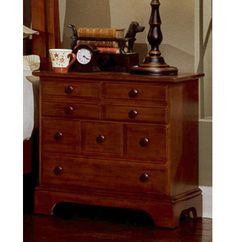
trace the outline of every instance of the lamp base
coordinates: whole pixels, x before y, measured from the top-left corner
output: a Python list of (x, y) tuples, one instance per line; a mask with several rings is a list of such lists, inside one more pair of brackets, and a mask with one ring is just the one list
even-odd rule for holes
[(137, 66), (133, 66), (130, 70), (131, 73), (138, 74), (144, 74), (161, 76), (166, 75), (177, 75), (178, 71), (179, 70), (175, 67), (169, 66), (169, 65), (165, 63), (164, 59), (162, 56), (158, 56), (154, 55), (155, 56), (147, 55), (143, 63)]

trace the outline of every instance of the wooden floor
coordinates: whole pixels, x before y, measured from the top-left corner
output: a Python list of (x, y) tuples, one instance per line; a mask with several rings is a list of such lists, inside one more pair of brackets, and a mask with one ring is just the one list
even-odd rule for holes
[[(78, 206), (72, 209), (67, 207), (61, 208), (60, 207), (56, 208), (54, 216), (33, 215), (29, 213), (24, 215), (24, 242), (106, 242), (110, 241), (119, 242), (212, 242), (212, 223), (211, 219), (198, 219), (194, 221), (193, 219), (182, 221), (180, 227), (174, 230), (155, 228), (152, 223), (152, 221), (146, 214), (128, 210), (91, 207), (82, 206)], [(66, 217), (70, 213), (70, 218)]]

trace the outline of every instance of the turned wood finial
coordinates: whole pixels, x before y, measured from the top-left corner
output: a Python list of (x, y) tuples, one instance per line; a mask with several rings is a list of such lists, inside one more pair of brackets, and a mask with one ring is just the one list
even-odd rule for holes
[(132, 67), (131, 70), (132, 73), (140, 74), (161, 75), (159, 76), (166, 75), (177, 75), (178, 71), (177, 67), (172, 67), (165, 63), (165, 61), (160, 52), (159, 47), (163, 39), (163, 36), (161, 30), (161, 21), (159, 9), (160, 5), (160, 1), (158, 0), (152, 0), (151, 3), (151, 14), (149, 22), (150, 27), (147, 38), (151, 48), (144, 60), (143, 63), (138, 66)]
[(161, 24), (161, 20), (159, 10), (160, 3), (159, 0), (152, 0), (151, 5), (152, 10), (149, 22), (150, 28), (148, 34), (148, 38), (147, 36), (148, 41), (151, 46), (151, 50), (149, 51), (149, 55), (161, 55), (159, 48), (160, 43), (162, 42), (163, 38), (160, 26)]

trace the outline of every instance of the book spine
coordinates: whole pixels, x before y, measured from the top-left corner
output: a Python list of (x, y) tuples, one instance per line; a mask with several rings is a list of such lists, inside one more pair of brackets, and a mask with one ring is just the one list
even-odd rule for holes
[(84, 44), (93, 45), (97, 47), (112, 47), (117, 48), (119, 47), (117, 42), (113, 41), (97, 41), (91, 40), (93, 41), (87, 40), (79, 40), (78, 39), (77, 44)]
[(114, 37), (119, 38), (124, 38), (125, 36), (125, 29), (116, 29), (116, 36)]
[(115, 54), (119, 54), (120, 53), (120, 49), (119, 48), (111, 47), (97, 47), (97, 48), (101, 54), (102, 53)]
[(123, 38), (124, 36), (124, 29), (105, 28), (79, 28), (77, 31), (78, 38), (79, 37), (86, 37), (103, 38)]

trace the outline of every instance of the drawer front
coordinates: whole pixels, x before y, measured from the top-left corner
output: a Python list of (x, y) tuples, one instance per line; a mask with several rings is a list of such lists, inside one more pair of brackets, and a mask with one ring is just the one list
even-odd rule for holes
[(104, 92), (104, 97), (108, 99), (135, 99), (139, 100), (156, 101), (163, 101), (163, 102), (167, 101), (167, 87), (164, 85), (153, 85), (147, 84), (145, 85), (137, 83), (128, 84), (124, 83), (105, 83), (104, 85), (103, 94)]
[(72, 153), (78, 151), (78, 149), (80, 142), (80, 134), (79, 136), (80, 128), (80, 123), (78, 122), (63, 120), (58, 120), (42, 119), (41, 128), (41, 143), (42, 151), (45, 152), (45, 151), (60, 152), (67, 153), (68, 152)]
[(59, 79), (57, 83), (49, 81), (43, 82), (42, 81), (41, 88), (43, 97), (49, 96), (56, 96), (73, 97), (82, 98), (86, 97), (95, 98), (99, 98), (99, 94), (100, 90), (99, 85), (98, 83), (85, 82), (77, 81), (72, 81), (68, 80), (64, 81)]
[(158, 170), (155, 166), (143, 164), (135, 164), (123, 162), (118, 162), (111, 164), (111, 160), (102, 160), (87, 158), (87, 159), (67, 157), (51, 156), (44, 156), (43, 159), (42, 177), (41, 182), (47, 184), (55, 184), (68, 187), (68, 189), (78, 186), (96, 189), (97, 188), (114, 191), (135, 192), (167, 193), (167, 170)]
[(82, 122), (81, 124), (82, 138), (81, 137), (82, 143), (82, 153), (87, 153), (99, 155), (100, 154), (107, 154), (111, 155), (120, 156), (122, 155), (123, 147), (123, 129), (122, 125), (118, 124), (107, 123), (89, 122)]
[(100, 107), (99, 105), (91, 104), (82, 104), (74, 102), (65, 103), (61, 102), (42, 102), (41, 111), (42, 109), (42, 115), (45, 116), (54, 116), (65, 117), (84, 118), (99, 119), (100, 117)]
[(145, 125), (125, 125), (125, 134), (127, 139), (127, 143), (125, 155), (129, 158), (145, 160), (162, 162), (162, 163), (166, 162), (167, 158), (167, 127), (163, 126), (155, 125), (143, 126)]
[(163, 123), (167, 123), (168, 121), (167, 112), (167, 108), (163, 106), (157, 107), (144, 107), (126, 106), (106, 105), (104, 110), (105, 114), (105, 119), (110, 120), (132, 121), (146, 122)]

